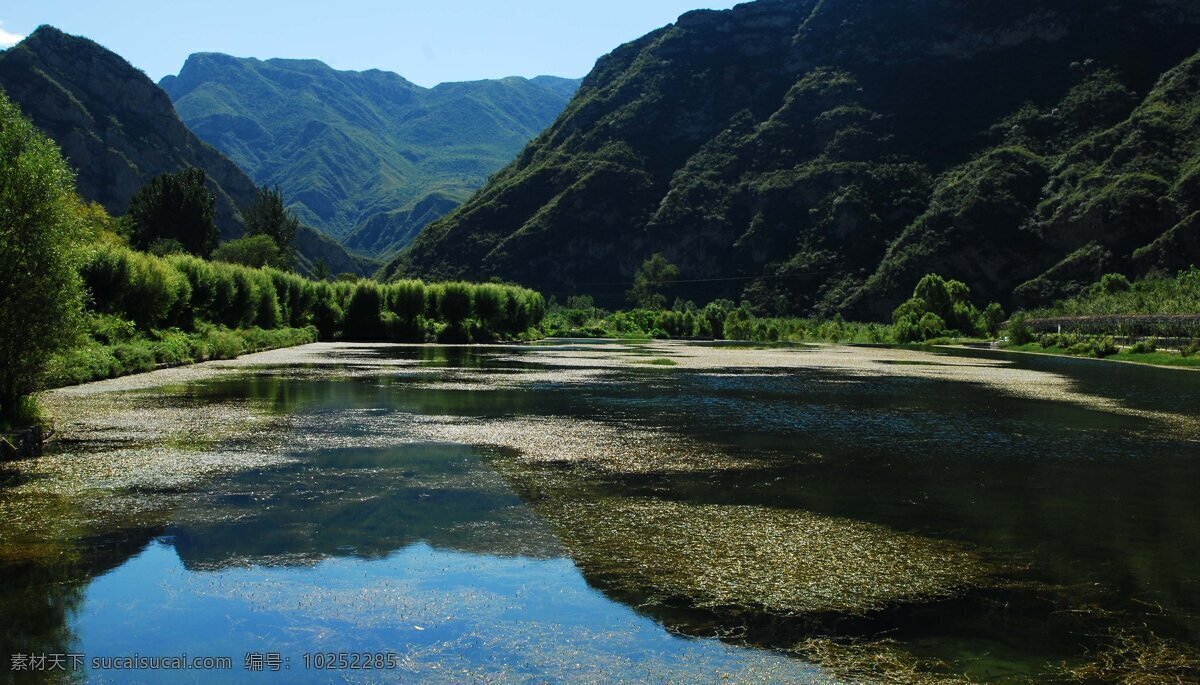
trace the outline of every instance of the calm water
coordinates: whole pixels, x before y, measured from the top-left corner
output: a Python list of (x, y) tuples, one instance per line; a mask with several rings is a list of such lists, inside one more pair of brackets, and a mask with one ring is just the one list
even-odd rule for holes
[[(982, 352), (924, 354), (866, 350), (757, 351), (679, 345), (617, 346), (578, 343), (514, 348), (335, 348), (309, 359), (176, 381), (164, 386), (55, 398), (56, 411), (90, 417), (70, 427), (57, 455), (0, 469), (0, 512), (8, 519), (0, 548), (1, 649), (6, 679), (97, 682), (700, 681), (824, 682), (852, 676), (885, 650), (936, 674), (994, 682), (1070, 681), (1057, 669), (1085, 664), (1115, 644), (1167, 644), (1186, 653), (1200, 646), (1200, 373)], [(121, 671), (90, 668), (92, 657), (182, 655), (231, 657), (229, 671)], [(84, 671), (33, 675), (9, 671), (15, 653), (85, 654)], [(317, 670), (304, 655), (350, 652), (394, 654), (395, 663), (382, 670)], [(247, 670), (247, 655), (279, 655), (263, 674)], [(678, 358), (677, 367), (643, 365), (650, 358)]]

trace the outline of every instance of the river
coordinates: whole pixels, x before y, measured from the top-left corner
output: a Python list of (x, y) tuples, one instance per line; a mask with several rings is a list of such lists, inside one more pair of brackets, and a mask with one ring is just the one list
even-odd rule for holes
[[(9, 682), (331, 682), (838, 682), (876, 678), (890, 682), (1079, 682), (1195, 658), (1200, 637), (1200, 373), (1096, 361), (961, 350), (920, 351), (838, 346), (761, 347), (694, 343), (549, 341), (537, 345), (460, 347), (320, 344), (53, 391), (44, 397), (60, 437), (47, 457), (0, 466), (0, 656)], [(108, 657), (172, 657), (228, 657), (225, 670), (118, 670)], [(16, 655), (81, 655), (64, 670), (14, 673)]]

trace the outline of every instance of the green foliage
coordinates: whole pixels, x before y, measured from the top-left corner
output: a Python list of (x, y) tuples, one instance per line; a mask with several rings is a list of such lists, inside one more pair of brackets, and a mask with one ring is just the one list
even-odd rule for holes
[(1190, 267), (1172, 276), (1159, 273), (1153, 273), (1132, 283), (1122, 277), (1107, 276), (1080, 295), (1062, 300), (1052, 306), (1029, 310), (1029, 315), (1037, 318), (1130, 315), (1161, 315), (1194, 314), (1200, 311), (1200, 268)]
[(379, 341), (386, 339), (386, 331), (383, 320), (384, 302), (384, 293), (378, 284), (370, 281), (362, 281), (355, 284), (345, 311), (344, 326), (344, 334), (347, 339), (370, 341)]
[(169, 260), (115, 245), (94, 245), (80, 271), (92, 299), (92, 308), (98, 312), (120, 315), (133, 321), (143, 329), (180, 323), (178, 318), (186, 308), (192, 294), (190, 283), (185, 275), (172, 267)]
[(141, 331), (176, 326), (188, 331), (208, 322), (235, 329), (315, 326), (323, 340), (402, 341), (424, 342), (434, 329), (464, 342), (530, 338), (545, 316), (545, 304), (540, 294), (530, 290), (506, 285), (457, 283), (427, 285), (417, 280), (383, 285), (365, 278), (334, 282), (314, 281), (272, 268), (254, 268), (182, 254), (159, 258), (112, 243), (91, 245), (81, 272), (92, 299), (92, 311), (132, 321)]
[[(137, 332), (119, 341), (107, 341), (97, 338), (89, 343), (57, 354), (51, 360), (46, 382), (47, 388), (71, 385), (147, 371), (166, 365), (171, 366), (218, 359), (231, 359), (245, 353), (305, 344), (317, 341), (317, 331), (313, 328), (283, 328), (268, 330), (257, 328), (234, 330), (219, 326), (202, 325), (194, 332), (184, 332), (177, 329), (153, 330), (146, 333)], [(111, 317), (93, 316), (93, 327), (113, 327)]]
[(1002, 307), (997, 303), (994, 302), (989, 304), (981, 314), (981, 322), (985, 332), (989, 338), (994, 338), (999, 337), (1002, 326), (1007, 317)]
[(282, 192), (276, 187), (259, 189), (252, 204), (243, 213), (248, 237), (253, 238), (263, 236), (268, 237), (277, 248), (272, 260), (255, 266), (271, 265), (284, 270), (291, 268), (295, 261), (295, 242), (299, 226), (299, 220), (285, 208)]
[(1099, 358), (1106, 358), (1118, 354), (1119, 350), (1112, 336), (1083, 336), (1071, 333), (1047, 333), (1037, 337), (1037, 345), (1041, 350), (1052, 353)]
[(206, 186), (206, 174), (203, 169), (191, 168), (179, 172), (163, 174), (153, 178), (134, 194), (130, 201), (129, 214), (133, 224), (133, 243), (144, 250), (160, 240), (174, 240), (191, 253), (206, 257), (213, 252), (219, 239), (219, 232), (214, 221), (216, 209), (216, 198)]
[[(425, 224), (451, 211), (519, 152), (522, 145), (553, 121), (573, 93), (577, 82), (564, 79), (509, 79), (449, 84), (426, 90), (390, 73), (338, 71), (312, 60), (254, 60), (200, 53), (189, 58), (179, 77), (166, 77), (162, 82), (182, 120), (203, 139), (226, 153), (262, 185), (278, 185), (299, 219), (345, 241), (352, 250), (368, 254), (392, 254), (407, 243)], [(229, 112), (237, 112), (240, 126), (228, 126)], [(277, 145), (274, 141), (304, 141), (295, 145)], [(321, 122), (321, 130), (314, 130), (311, 122)]]
[(1023, 312), (1019, 312), (1010, 319), (1007, 329), (1008, 341), (1014, 345), (1024, 345), (1034, 341), (1034, 335), (1026, 320), (1026, 316)]
[(1156, 342), (1152, 340), (1145, 340), (1143, 341), (1138, 341), (1131, 346), (1128, 350), (1129, 353), (1134, 354), (1152, 354), (1158, 351), (1158, 348)]
[[(248, 236), (223, 243), (212, 254), (213, 260), (257, 268), (268, 266), (284, 268), (291, 261), (286, 259), (275, 240), (270, 235), (258, 234)], [(285, 266), (281, 267), (282, 262)]]
[[(559, 337), (600, 337), (637, 339), (654, 338), (707, 338), (770, 343), (774, 342), (789, 343), (814, 342), (887, 344), (897, 342), (890, 326), (880, 324), (847, 322), (838, 317), (830, 319), (772, 318), (757, 318), (744, 303), (738, 307), (728, 300), (716, 300), (701, 309), (689, 302), (678, 301), (672, 309), (641, 309), (613, 312), (595, 308), (577, 309), (560, 307), (552, 308), (547, 316), (544, 327), (548, 335)], [(587, 300), (567, 300), (575, 304), (587, 304)]]
[(314, 279), (320, 281), (324, 281), (330, 278), (331, 273), (327, 265), (324, 260), (319, 259), (314, 263), (313, 276)]
[(655, 253), (642, 264), (635, 274), (632, 288), (627, 293), (628, 300), (638, 307), (650, 309), (664, 307), (667, 298), (663, 292), (680, 276), (678, 267), (668, 262), (661, 253)]
[(73, 175), (54, 144), (36, 130), (0, 90), (0, 423), (11, 424), (30, 418), (26, 397), (37, 389), (52, 355), (71, 346), (79, 329), (83, 290), (77, 270), (78, 254), (76, 247), (86, 233), (77, 211)]
[(970, 301), (970, 290), (964, 283), (953, 280), (948, 281), (935, 274), (928, 274), (919, 281), (911, 298), (899, 306), (892, 315), (898, 342), (920, 342), (938, 338), (973, 336), (985, 333), (994, 334), (1004, 317), (999, 305), (991, 305), (982, 316)]

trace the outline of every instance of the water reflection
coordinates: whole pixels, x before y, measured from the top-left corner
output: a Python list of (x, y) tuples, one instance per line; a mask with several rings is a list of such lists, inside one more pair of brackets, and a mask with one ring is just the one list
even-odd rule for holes
[(232, 566), (313, 564), (329, 557), (349, 556), (376, 560), (420, 541), (442, 549), (478, 554), (548, 558), (562, 555), (555, 539), (504, 482), (482, 462), (479, 451), (468, 446), (416, 444), (383, 449), (343, 449), (296, 455), (293, 465), (215, 479), (203, 492), (184, 498), (164, 531), (187, 569), (209, 570)]
[[(3, 538), (0, 602), (7, 620), (0, 647), (12, 651), (87, 649), (240, 654), (252, 644), (292, 651), (391, 648), (412, 656), (406, 674), (425, 680), (452, 673), (518, 680), (546, 671), (565, 679), (588, 679), (602, 663), (615, 679), (694, 678), (725, 672), (804, 680), (815, 676), (808, 664), (766, 650), (789, 650), (813, 635), (869, 639), (890, 634), (908, 654), (945, 661), (945, 671), (992, 681), (1050, 680), (1052, 664), (1088, 658), (1109, 631), (1137, 627), (1184, 644), (1200, 645), (1200, 459), (1200, 444), (1161, 416), (1200, 401), (1200, 374), (1039, 358), (1001, 358), (1013, 369), (1050, 375), (1096, 403), (1014, 392), (940, 373), (962, 359), (996, 358), (988, 352), (948, 353), (884, 364), (894, 370), (873, 375), (829, 365), (656, 369), (614, 365), (613, 358), (672, 354), (670, 350), (572, 344), (526, 348), (361, 347), (342, 353), (346, 368), (265, 369), (146, 392), (146, 401), (190, 406), (243, 405), (277, 421), (282, 463), (222, 471), (190, 487), (143, 488), (110, 496), (155, 498), (156, 505), (135, 521), (88, 511), (79, 498), (36, 499), (27, 494), (35, 472), (17, 468), (0, 485), (5, 511), (37, 510), (45, 521), (89, 521), (44, 543)], [(694, 452), (689, 468), (599, 468), (594, 459), (530, 465), (514, 447), (498, 448), (497, 428), (511, 441), (525, 418), (610, 426), (617, 433), (656, 436), (637, 450)], [(806, 588), (786, 587), (805, 564), (820, 570), (824, 551), (844, 548), (860, 555), (837, 559)], [(415, 427), (430, 419), (456, 423), (455, 444), (431, 442)], [(857, 608), (811, 602), (812, 596), (857, 593), (869, 603)], [(787, 559), (785, 542), (806, 537), (811, 547)], [(228, 449), (252, 439), (232, 435), (202, 449)], [(908, 582), (914, 570), (943, 579), (926, 587)], [(721, 564), (745, 558), (739, 573)]]

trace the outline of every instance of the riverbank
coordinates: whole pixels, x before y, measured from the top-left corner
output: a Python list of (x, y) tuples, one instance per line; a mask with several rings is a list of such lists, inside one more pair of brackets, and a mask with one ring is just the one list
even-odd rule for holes
[[(1036, 342), (1023, 345), (991, 348), (999, 351), (1023, 354), (1074, 358), (1075, 359), (1092, 359), (1096, 361), (1110, 361), (1131, 364), (1166, 367), (1190, 370), (1200, 370), (1200, 354), (1186, 357), (1168, 352), (1137, 353), (1121, 350), (1114, 355), (1098, 358), (1075, 354), (1064, 348), (1054, 347), (1044, 348)], [(979, 349), (961, 345), (955, 345), (950, 347), (969, 349)]]
[(52, 358), (45, 389), (77, 385), (84, 383), (208, 361), (233, 359), (245, 354), (309, 344), (318, 341), (316, 328), (239, 329), (209, 326), (195, 333), (184, 333), (176, 330), (152, 332), (150, 337), (141, 336), (113, 344), (90, 343)]

